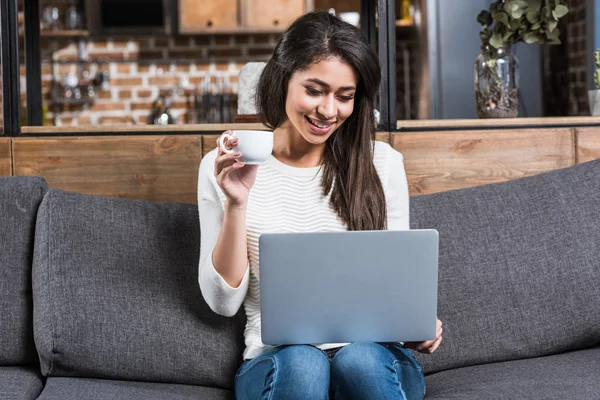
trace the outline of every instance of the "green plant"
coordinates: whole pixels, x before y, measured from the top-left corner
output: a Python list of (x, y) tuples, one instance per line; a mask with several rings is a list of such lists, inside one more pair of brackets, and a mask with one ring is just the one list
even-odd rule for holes
[(560, 0), (495, 0), (490, 6), (489, 10), (482, 10), (476, 19), (482, 26), (480, 37), (484, 50), (489, 45), (496, 49), (520, 42), (531, 44), (560, 44), (560, 31), (558, 27), (559, 20), (569, 13), (569, 8)]
[(521, 41), (530, 44), (560, 44), (559, 20), (567, 15), (569, 10), (563, 0), (494, 0), (490, 5), (488, 10), (482, 10), (477, 17), (477, 21), (481, 24), (480, 38), (482, 43), (481, 53), (476, 62), (476, 86), (475, 91), (478, 114), (485, 117), (511, 117), (518, 115), (518, 87), (513, 86), (514, 72), (507, 68), (510, 56), (510, 46)]
[(595, 77), (595, 81), (597, 89), (600, 89), (600, 49), (599, 49), (594, 52), (595, 57), (595, 62), (596, 66)]

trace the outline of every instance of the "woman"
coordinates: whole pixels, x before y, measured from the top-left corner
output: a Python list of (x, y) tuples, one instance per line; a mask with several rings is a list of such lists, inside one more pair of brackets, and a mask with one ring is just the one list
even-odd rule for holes
[[(247, 317), (244, 358), (235, 380), (235, 391), (237, 399), (327, 399), (330, 392), (340, 399), (405, 399), (422, 398), (425, 390), (422, 368), (407, 347), (427, 353), (435, 352), (441, 341), (441, 323), (438, 319), (437, 339), (428, 342), (404, 344), (378, 343), (326, 344), (315, 346), (301, 345), (270, 347), (261, 343), (258, 271), (258, 237), (262, 232), (409, 229), (408, 191), (402, 155), (386, 144), (375, 142), (374, 101), (380, 81), (380, 69), (377, 56), (356, 28), (325, 12), (315, 12), (304, 15), (294, 22), (283, 35), (262, 74), (257, 87), (257, 104), (263, 123), (274, 130), (274, 143), (272, 155), (263, 166), (247, 165), (240, 161), (241, 153), (226, 154), (217, 149), (205, 156), (200, 166), (198, 198), (202, 237), (199, 273), (199, 282), (205, 300), (217, 314), (235, 316), (243, 302)], [(226, 144), (230, 149), (238, 143), (234, 139)]]

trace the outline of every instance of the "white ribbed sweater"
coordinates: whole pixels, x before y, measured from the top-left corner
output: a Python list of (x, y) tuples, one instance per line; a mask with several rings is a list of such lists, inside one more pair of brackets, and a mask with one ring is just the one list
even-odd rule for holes
[[(204, 157), (199, 168), (198, 199), (201, 235), (199, 270), (199, 283), (204, 299), (214, 312), (227, 316), (234, 316), (243, 302), (247, 318), (244, 359), (252, 358), (269, 348), (261, 342), (259, 269), (258, 258), (258, 236), (265, 232), (344, 231), (346, 227), (329, 205), (329, 196), (322, 196), (321, 179), (322, 173), (320, 167), (310, 168), (297, 168), (284, 164), (272, 156), (258, 170), (255, 184), (250, 192), (247, 208), (247, 239), (249, 267), (239, 287), (231, 288), (215, 269), (212, 263), (212, 253), (217, 241), (224, 215), (225, 196), (217, 184), (214, 174), (214, 163), (217, 151), (213, 150)], [(374, 164), (382, 182), (386, 198), (389, 230), (409, 230), (409, 196), (402, 155), (387, 144), (376, 141), (374, 148)], [(342, 344), (325, 344), (316, 346), (324, 349), (338, 346)]]

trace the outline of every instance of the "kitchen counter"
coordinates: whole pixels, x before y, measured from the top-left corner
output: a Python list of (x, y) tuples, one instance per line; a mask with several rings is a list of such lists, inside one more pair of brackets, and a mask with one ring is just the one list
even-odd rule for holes
[(154, 134), (203, 134), (218, 133), (229, 129), (248, 130), (264, 130), (269, 129), (260, 123), (233, 123), (229, 124), (182, 124), (161, 126), (157, 125), (117, 125), (95, 126), (65, 126), (61, 127), (51, 126), (28, 126), (22, 127), (22, 135), (43, 136), (104, 135), (135, 134), (151, 135)]
[[(215, 134), (230, 129), (264, 130), (269, 129), (260, 123), (233, 123), (229, 124), (187, 124), (160, 126), (154, 125), (120, 125), (98, 126), (73, 126), (57, 127), (53, 126), (35, 127), (22, 127), (23, 135), (32, 136), (117, 135), (122, 134), (126, 135), (137, 134), (151, 135), (156, 134)], [(398, 121), (398, 132), (456, 130), (462, 130), (536, 128), (542, 128), (600, 126), (600, 117), (554, 117), (550, 118), (527, 118), (505, 119), (431, 120), (410, 120)]]

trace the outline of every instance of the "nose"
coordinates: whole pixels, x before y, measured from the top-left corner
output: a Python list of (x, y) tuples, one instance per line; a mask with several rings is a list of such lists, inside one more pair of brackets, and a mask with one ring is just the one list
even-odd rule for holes
[(333, 96), (324, 96), (323, 102), (317, 107), (317, 113), (321, 115), (324, 119), (328, 120), (334, 118), (336, 114), (335, 103)]

